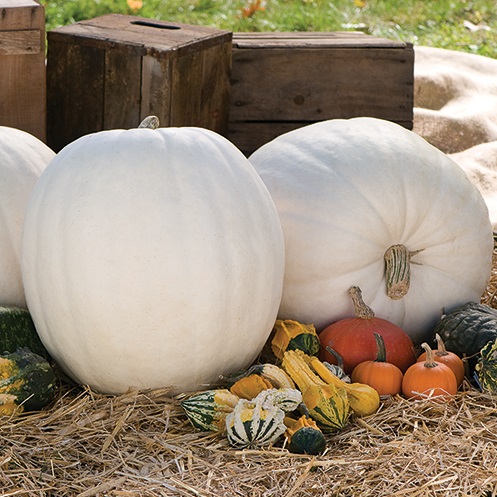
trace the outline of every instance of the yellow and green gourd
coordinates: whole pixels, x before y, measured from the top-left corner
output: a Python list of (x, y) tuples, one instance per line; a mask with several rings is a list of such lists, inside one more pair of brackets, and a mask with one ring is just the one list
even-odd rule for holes
[(56, 377), (53, 369), (46, 359), (32, 352), (26, 348), (20, 348), (12, 353), (5, 353), (0, 356), (0, 414), (9, 415), (17, 411), (33, 411), (43, 409), (54, 399), (57, 386)]
[(311, 324), (303, 324), (294, 320), (288, 320), (277, 319), (273, 331), (273, 337), (271, 343), (271, 348), (274, 354), (278, 359), (282, 359), (283, 355), (286, 350), (301, 350), (305, 353), (312, 356), (318, 354), (320, 350), (320, 341), (315, 327)]
[(345, 389), (332, 383), (327, 383), (310, 368), (306, 361), (310, 358), (300, 350), (289, 351), (287, 350), (283, 357), (282, 366), (296, 384), (302, 393), (302, 399), (310, 417), (316, 421), (322, 428), (329, 431), (334, 430), (338, 430), (344, 427), (348, 420), (350, 412), (349, 400)]

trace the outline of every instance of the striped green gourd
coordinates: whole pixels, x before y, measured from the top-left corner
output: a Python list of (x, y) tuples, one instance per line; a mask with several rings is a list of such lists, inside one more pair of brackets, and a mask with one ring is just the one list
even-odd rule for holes
[(286, 431), (285, 418), (287, 412), (292, 412), (302, 404), (302, 393), (295, 389), (282, 388), (261, 391), (253, 400), (240, 399), (235, 408), (226, 418), (227, 437), (230, 444), (237, 447), (263, 447), (273, 443)]
[(224, 431), (226, 428), (226, 417), (234, 408), (239, 400), (239, 398), (226, 389), (214, 389), (201, 392), (186, 399), (181, 402), (181, 406), (193, 426), (202, 431)]

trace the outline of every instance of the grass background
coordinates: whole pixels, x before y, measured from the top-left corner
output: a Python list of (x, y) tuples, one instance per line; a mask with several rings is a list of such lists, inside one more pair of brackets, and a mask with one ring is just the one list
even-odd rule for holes
[(497, 12), (495, 0), (436, 0), (432, 2), (424, 0), (219, 0), (41, 0), (46, 10), (47, 30), (109, 13), (120, 13), (189, 24), (197, 24), (235, 31), (361, 31), (367, 34), (424, 45), (469, 52), (497, 58)]

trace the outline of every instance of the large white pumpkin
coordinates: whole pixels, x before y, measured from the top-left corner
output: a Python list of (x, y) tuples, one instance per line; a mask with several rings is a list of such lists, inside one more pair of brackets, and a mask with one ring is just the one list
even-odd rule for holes
[[(279, 316), (315, 324), (319, 331), (334, 321), (355, 315), (348, 293), (350, 286), (360, 286), (365, 300), (379, 316), (404, 328), (416, 343), (429, 338), (432, 327), (444, 310), (467, 301), (479, 301), (490, 275), (493, 240), (487, 208), (477, 189), (458, 166), (444, 154), (417, 135), (394, 123), (371, 118), (355, 118), (348, 120), (332, 120), (307, 126), (281, 136), (260, 148), (249, 158), (269, 189), (279, 212), (286, 243), (286, 266), (283, 296)], [(410, 286), (404, 296), (398, 294), (393, 298), (387, 295), (384, 254), (391, 246), (399, 245), (410, 258)]]
[(24, 215), (28, 199), (34, 186), (40, 175), (55, 154), (50, 148), (37, 138), (24, 131), (10, 127), (0, 126), (0, 305), (26, 307), (26, 303), (21, 275), (20, 258), (20, 248)]
[(27, 210), (22, 250), (22, 269), (28, 304), (39, 333), (48, 351), (64, 371), (77, 382), (106, 393), (119, 393), (131, 388), (144, 389), (171, 386), (171, 393), (201, 389), (218, 380), (219, 376), (248, 366), (257, 356), (271, 332), (281, 299), (284, 265), (283, 234), (275, 206), (265, 186), (247, 159), (226, 139), (208, 130), (187, 127), (104, 131), (83, 137), (65, 147), (46, 170), (36, 186)]

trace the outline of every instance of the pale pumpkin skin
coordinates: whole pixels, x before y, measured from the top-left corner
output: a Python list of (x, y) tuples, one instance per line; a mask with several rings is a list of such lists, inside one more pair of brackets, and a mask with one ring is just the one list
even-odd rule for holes
[(225, 138), (205, 129), (187, 127), (104, 131), (83, 137), (68, 145), (58, 154), (37, 184), (28, 207), (23, 239), (22, 266), (28, 305), (43, 342), (60, 367), (74, 380), (103, 393), (121, 393), (130, 388), (141, 389), (171, 387), (171, 394), (204, 389), (222, 375), (247, 367), (257, 356), (271, 332), (281, 299), (284, 267), (283, 235), (276, 209), (266, 188), (247, 159)]
[(0, 305), (26, 308), (26, 303), (21, 275), (20, 254), (22, 231), (25, 209), (32, 190), (41, 173), (56, 154), (39, 139), (24, 131), (10, 127), (0, 126), (0, 294)]
[[(391, 321), (404, 329), (417, 344), (432, 338), (432, 329), (444, 311), (468, 301), (479, 301), (491, 273), (493, 240), (487, 207), (477, 189), (453, 161), (413, 132), (391, 122), (370, 118), (356, 118), (348, 120), (332, 120), (307, 126), (281, 136), (260, 148), (249, 158), (270, 191), (279, 212), (286, 242), (286, 266), (283, 296), (279, 317), (314, 324), (318, 331), (337, 320), (355, 315), (348, 291), (353, 285), (361, 288), (364, 300), (374, 311), (377, 316)], [(404, 297), (394, 300), (386, 293), (384, 252), (394, 244), (403, 244), (410, 252), (421, 251), (412, 255), (410, 288)]]

